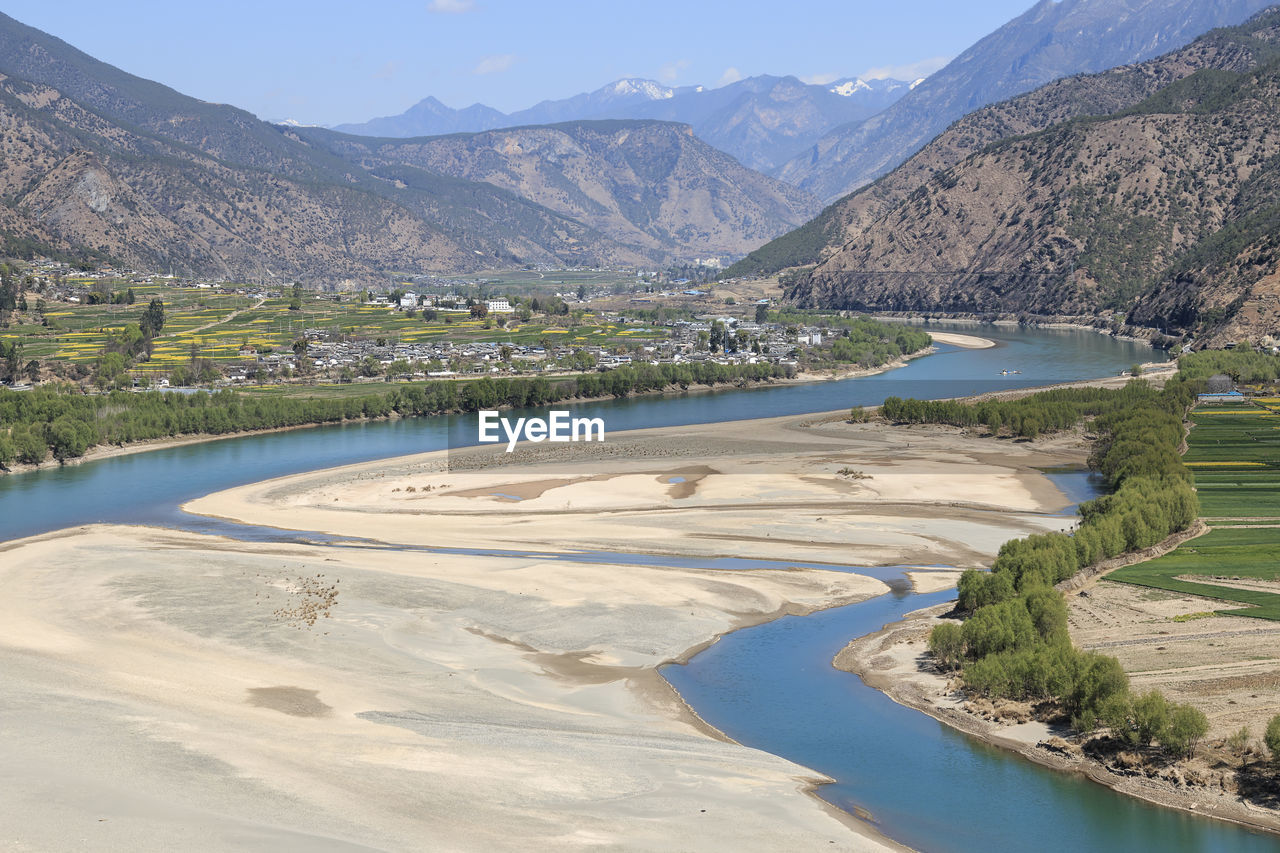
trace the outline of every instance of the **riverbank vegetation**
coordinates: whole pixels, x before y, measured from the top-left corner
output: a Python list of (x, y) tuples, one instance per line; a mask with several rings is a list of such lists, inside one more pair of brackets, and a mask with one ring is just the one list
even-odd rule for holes
[(1086, 733), (1104, 725), (1116, 740), (1133, 747), (1156, 746), (1173, 756), (1187, 756), (1209, 728), (1202, 711), (1170, 702), (1160, 693), (1133, 694), (1123, 669), (1114, 657), (1075, 649), (1068, 634), (1066, 601), (1054, 585), (1109, 557), (1146, 548), (1189, 526), (1199, 514), (1192, 474), (1181, 462), (1182, 416), (1194, 399), (1197, 383), (1178, 378), (1159, 391), (1139, 379), (1120, 389), (1068, 389), (1045, 392), (1010, 401), (926, 404), (919, 401), (887, 401), (882, 413), (890, 419), (985, 428), (990, 434), (1024, 436), (1073, 427), (1085, 421), (1097, 440), (1089, 464), (1105, 477), (1110, 493), (1080, 506), (1081, 521), (1074, 532), (1036, 535), (1004, 543), (990, 572), (966, 571), (960, 579), (957, 610), (965, 617), (961, 623), (945, 623), (934, 629), (928, 645), (940, 663), (959, 672), (967, 690), (993, 698), (1046, 703)]
[(576, 399), (616, 397), (690, 387), (759, 382), (788, 378), (794, 371), (785, 365), (767, 364), (724, 365), (705, 362), (692, 364), (637, 365), (561, 379), (485, 378), (469, 381), (439, 381), (392, 386), (367, 384), (368, 393), (343, 397), (259, 396), (224, 390), (213, 393), (123, 392), (84, 394), (69, 386), (46, 385), (23, 393), (0, 389), (0, 466), (16, 462), (36, 464), (51, 456), (60, 462), (81, 456), (91, 447), (198, 434), (215, 435), (393, 416), (450, 414), (508, 407), (538, 406)]
[[(1185, 462), (1194, 471), (1202, 517), (1213, 529), (1158, 559), (1121, 568), (1109, 576), (1109, 580), (1200, 596), (1241, 605), (1217, 613), (1280, 621), (1280, 516), (1280, 432), (1275, 428), (1280, 412), (1280, 397), (1246, 399), (1226, 405), (1202, 405), (1189, 414), (1192, 422)], [(1235, 361), (1266, 375), (1278, 364), (1273, 356), (1241, 355)], [(1229, 362), (1217, 366), (1229, 369), (1236, 366)]]
[[(693, 386), (744, 385), (793, 378), (804, 363), (820, 367), (846, 363), (872, 369), (927, 348), (932, 341), (925, 331), (861, 318), (829, 317), (825, 331), (831, 344), (812, 351), (815, 359), (739, 361), (687, 360), (652, 363), (644, 361), (588, 373), (597, 361), (582, 349), (581, 372), (573, 375), (491, 376), (391, 383), (391, 374), (407, 374), (410, 365), (395, 362), (386, 382), (347, 383), (334, 390), (307, 384), (274, 384), (231, 391), (185, 393), (154, 391), (129, 392), (116, 387), (127, 383), (129, 363), (151, 351), (156, 335), (168, 325), (162, 301), (152, 298), (141, 318), (112, 338), (97, 361), (96, 384), (101, 393), (89, 393), (82, 383), (46, 383), (21, 393), (0, 388), (0, 468), (15, 463), (38, 464), (51, 456), (61, 462), (81, 456), (93, 447), (191, 435), (216, 435), (383, 417), (459, 413), (495, 408), (541, 406), (564, 401), (683, 390)], [(720, 350), (729, 346), (729, 333), (717, 322)], [(20, 362), (20, 352), (0, 349), (0, 360)], [(375, 369), (371, 375), (381, 372), (381, 364), (370, 358)]]
[[(1224, 374), (1241, 383), (1264, 387), (1280, 377), (1280, 357), (1243, 348), (1230, 352), (1204, 352), (1182, 356), (1178, 374), (1159, 391), (1138, 380), (1115, 392), (1086, 389), (1047, 392), (1011, 401), (958, 402), (886, 401), (884, 416), (910, 423), (934, 422), (987, 430), (992, 435), (1030, 436), (1083, 423), (1097, 440), (1089, 465), (1105, 477), (1110, 493), (1080, 506), (1081, 521), (1071, 534), (1048, 533), (1005, 543), (989, 573), (967, 571), (960, 580), (957, 610), (963, 621), (942, 623), (930, 634), (929, 647), (940, 664), (958, 673), (966, 689), (975, 695), (1037, 703), (1046, 713), (1069, 717), (1080, 733), (1107, 732), (1087, 748), (1097, 751), (1132, 750), (1188, 758), (1210, 727), (1202, 710), (1170, 701), (1160, 691), (1134, 692), (1116, 658), (1075, 649), (1068, 634), (1066, 602), (1053, 585), (1112, 556), (1142, 550), (1189, 526), (1202, 511), (1215, 524), (1227, 513), (1264, 512), (1272, 506), (1272, 490), (1279, 491), (1280, 444), (1266, 418), (1275, 418), (1269, 399), (1195, 410), (1186, 458), (1182, 457), (1183, 422), (1210, 377)], [(1185, 575), (1229, 575), (1235, 580), (1278, 580), (1275, 559), (1280, 551), (1280, 525), (1215, 530), (1160, 558), (1118, 569), (1108, 579), (1253, 605), (1246, 610), (1218, 611), (1261, 618), (1278, 618), (1280, 597), (1273, 592), (1187, 580)], [(1280, 758), (1280, 721), (1267, 747)], [(1235, 735), (1241, 756), (1248, 752), (1249, 734)], [(1207, 506), (1202, 510), (1195, 486), (1199, 484)]]

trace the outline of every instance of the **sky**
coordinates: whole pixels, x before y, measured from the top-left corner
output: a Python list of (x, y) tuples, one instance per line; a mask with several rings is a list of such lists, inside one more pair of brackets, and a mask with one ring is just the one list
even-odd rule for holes
[(430, 94), (453, 108), (480, 102), (507, 112), (598, 88), (622, 77), (641, 77), (672, 85), (719, 85), (756, 74), (791, 74), (814, 83), (858, 75), (912, 79), (927, 74), (1033, 4), (1033, 0), (792, 0), (788, 2), (700, 0), (376, 0), (362, 2), (267, 0), (202, 3), (148, 0), (108, 3), (97, 0), (6, 0), (3, 11), (108, 63), (204, 100), (234, 104), (267, 119), (329, 125), (397, 114)]

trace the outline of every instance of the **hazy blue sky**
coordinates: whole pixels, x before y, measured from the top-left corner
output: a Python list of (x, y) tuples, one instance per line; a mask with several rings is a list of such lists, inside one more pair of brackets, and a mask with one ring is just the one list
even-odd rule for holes
[(7, 0), (2, 11), (129, 72), (159, 81), (204, 100), (232, 103), (266, 118), (330, 124), (398, 113), (429, 94), (456, 108), (478, 101), (508, 111), (594, 89), (623, 76), (645, 77), (671, 84), (716, 84), (761, 73), (790, 74), (819, 81), (867, 73), (908, 77), (931, 70), (1033, 4), (1033, 0), (791, 0), (787, 2), (699, 0), (433, 0), (350, 2), (275, 0), (224, 0), (220, 3), (143, 0), (115, 3), (98, 0)]

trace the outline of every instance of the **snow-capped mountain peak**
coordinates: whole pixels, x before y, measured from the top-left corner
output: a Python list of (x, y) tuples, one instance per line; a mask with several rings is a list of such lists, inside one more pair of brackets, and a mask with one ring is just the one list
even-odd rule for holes
[(614, 97), (640, 97), (650, 100), (665, 100), (674, 97), (674, 90), (649, 80), (625, 78), (617, 81), (608, 88), (608, 93)]
[(853, 78), (847, 80), (841, 81), (831, 86), (829, 90), (831, 93), (845, 97), (850, 97), (860, 91), (870, 91), (872, 87), (861, 79), (857, 78)]
[(909, 88), (913, 90), (915, 88), (922, 83), (923, 83), (926, 78), (922, 77), (915, 80), (910, 84)]

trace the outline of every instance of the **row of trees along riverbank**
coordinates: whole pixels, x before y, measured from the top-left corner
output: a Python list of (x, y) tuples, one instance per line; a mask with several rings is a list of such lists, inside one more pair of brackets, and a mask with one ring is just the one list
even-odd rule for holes
[(944, 622), (932, 631), (928, 645), (941, 665), (959, 672), (967, 690), (993, 698), (1053, 703), (1083, 733), (1105, 726), (1114, 737), (1138, 747), (1156, 745), (1175, 756), (1188, 756), (1209, 728), (1204, 714), (1192, 706), (1172, 703), (1157, 691), (1136, 695), (1130, 689), (1127, 676), (1115, 657), (1075, 649), (1068, 634), (1066, 602), (1054, 585), (1104, 559), (1150, 546), (1189, 526), (1199, 514), (1193, 479), (1180, 457), (1184, 418), (1202, 384), (1196, 369), (1181, 373), (1160, 391), (1138, 379), (1121, 389), (1060, 389), (1010, 401), (988, 401), (976, 404), (890, 399), (882, 407), (883, 416), (895, 421), (985, 428), (993, 435), (1033, 436), (1041, 432), (1071, 428), (1086, 420), (1097, 441), (1089, 465), (1104, 476), (1110, 493), (1080, 506), (1081, 521), (1073, 534), (1047, 533), (1009, 541), (1002, 546), (990, 572), (966, 571), (960, 579), (957, 609), (964, 617), (962, 623)]
[(370, 385), (368, 394), (338, 397), (266, 396), (224, 390), (212, 393), (124, 392), (84, 394), (74, 387), (49, 385), (23, 392), (0, 390), (0, 465), (42, 462), (51, 456), (59, 462), (78, 457), (95, 445), (121, 445), (138, 441), (190, 435), (213, 435), (385, 417), (461, 413), (506, 407), (540, 406), (575, 399), (628, 395), (683, 388), (768, 381), (791, 377), (795, 368), (769, 363), (728, 365), (707, 362), (690, 364), (636, 365), (556, 380), (541, 378), (485, 378), (469, 381), (434, 381), (396, 386)]

